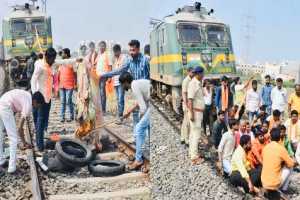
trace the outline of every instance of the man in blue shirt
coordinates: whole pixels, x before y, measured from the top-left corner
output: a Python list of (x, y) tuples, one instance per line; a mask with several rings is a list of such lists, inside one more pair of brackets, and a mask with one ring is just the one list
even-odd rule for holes
[(273, 87), (272, 87), (271, 83), (271, 79), (270, 75), (266, 75), (265, 78), (265, 84), (266, 82), (265, 86), (263, 86), (260, 93), (260, 97), (262, 102), (262, 105), (266, 107), (266, 111), (268, 115), (271, 115), (272, 109), (271, 92)]
[[(131, 57), (128, 60), (122, 67), (116, 70), (114, 70), (110, 72), (104, 73), (101, 75), (101, 79), (103, 79), (110, 78), (114, 76), (119, 75), (123, 72), (128, 72), (133, 76), (133, 80), (145, 79), (150, 80), (150, 71), (149, 58), (148, 58), (140, 52), (140, 42), (137, 40), (131, 40), (128, 45), (129, 45), (129, 53)], [(138, 110), (133, 112), (133, 120), (134, 128), (137, 123), (138, 123), (139, 119), (139, 112)]]

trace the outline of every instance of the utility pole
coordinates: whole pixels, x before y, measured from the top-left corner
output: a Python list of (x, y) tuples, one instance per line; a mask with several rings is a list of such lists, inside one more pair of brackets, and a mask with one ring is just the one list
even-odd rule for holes
[(247, 14), (243, 16), (243, 23), (242, 30), (244, 47), (242, 49), (243, 58), (245, 62), (249, 64), (251, 56), (251, 44), (252, 44), (255, 32), (255, 26), (254, 26), (256, 19), (254, 15), (253, 17), (251, 10), (253, 10), (253, 4), (249, 3), (253, 1), (248, 1), (248, 7), (247, 5), (248, 11), (247, 9)]

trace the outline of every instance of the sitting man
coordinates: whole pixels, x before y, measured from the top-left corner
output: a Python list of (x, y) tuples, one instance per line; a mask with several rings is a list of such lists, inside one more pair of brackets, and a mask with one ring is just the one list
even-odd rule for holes
[(292, 110), (291, 113), (291, 118), (289, 119), (285, 122), (285, 126), (287, 129), (287, 137), (290, 142), (291, 142), (294, 152), (296, 151), (298, 143), (299, 143), (300, 139), (300, 121), (298, 117), (298, 112), (296, 110)]
[(259, 181), (260, 183), (260, 173), (259, 171), (251, 170), (246, 158), (247, 153), (251, 150), (251, 137), (248, 135), (242, 135), (240, 139), (240, 143), (234, 152), (232, 157), (231, 164), (232, 171), (230, 176), (230, 180), (231, 184), (237, 187), (239, 186), (243, 188), (246, 193), (252, 192), (257, 193), (259, 192), (258, 188), (255, 188), (260, 186)]
[(213, 141), (215, 148), (217, 149), (218, 147), (223, 134), (224, 133), (227, 131), (227, 127), (225, 121), (225, 112), (223, 111), (219, 111), (218, 115), (218, 119), (214, 122), (213, 127), (212, 133)]
[[(31, 148), (31, 145), (25, 142), (23, 126), (25, 122), (26, 118), (30, 116), (33, 108), (38, 108), (45, 103), (43, 95), (39, 92), (34, 93), (33, 96), (28, 92), (23, 90), (18, 89), (14, 89), (7, 92), (0, 98), (0, 166), (4, 164), (6, 161), (4, 157), (4, 134), (3, 130), (5, 127), (8, 137), (9, 141), (10, 159), (9, 157), (8, 173), (14, 173), (16, 170), (17, 153), (18, 137), (20, 137), (25, 148)], [(15, 116), (14, 117), (15, 113), (21, 113), (20, 123), (17, 131)]]
[(267, 143), (267, 142), (264, 136), (264, 132), (263, 132), (259, 130), (256, 132), (255, 133), (255, 138), (256, 139), (252, 140), (252, 144), (251, 151), (248, 153), (247, 158), (250, 162), (251, 167), (252, 169), (261, 168), (262, 164), (262, 153), (263, 149)]
[(293, 168), (295, 164), (292, 158), (288, 154), (287, 150), (283, 146), (279, 144), (280, 140), (280, 128), (275, 128), (271, 130), (271, 143), (266, 145), (263, 151), (263, 164), (261, 177), (263, 188), (267, 190), (274, 191), (279, 189), (284, 192), (287, 191), (289, 183), (289, 179), (291, 172), (291, 168)]
[(225, 175), (229, 175), (231, 172), (231, 168), (230, 164), (231, 158), (235, 148), (235, 132), (237, 132), (239, 128), (239, 123), (237, 120), (233, 119), (234, 120), (230, 120), (229, 123), (230, 130), (223, 134), (222, 137), (221, 141), (218, 148), (219, 161), (218, 161), (217, 165), (220, 171), (225, 173)]

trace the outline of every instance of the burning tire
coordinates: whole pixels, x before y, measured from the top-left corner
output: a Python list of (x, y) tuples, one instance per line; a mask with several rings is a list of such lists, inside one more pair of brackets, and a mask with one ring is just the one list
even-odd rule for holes
[(86, 146), (80, 142), (74, 139), (62, 139), (56, 143), (55, 150), (56, 148), (58, 158), (66, 165), (74, 167), (81, 167), (85, 166), (91, 161), (92, 157), (92, 153), (90, 149)]

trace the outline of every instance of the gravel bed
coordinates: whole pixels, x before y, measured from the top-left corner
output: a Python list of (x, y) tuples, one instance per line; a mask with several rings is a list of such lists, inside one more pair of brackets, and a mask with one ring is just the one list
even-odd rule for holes
[(179, 200), (190, 199), (188, 200), (197, 199), (243, 199), (240, 193), (239, 193), (232, 188), (225, 182), (223, 178), (219, 177), (212, 168), (210, 164), (206, 162), (200, 165), (192, 166), (188, 156), (188, 150), (181, 145), (180, 142), (178, 133), (172, 127), (154, 108), (152, 108), (151, 119), (151, 138), (150, 155), (151, 159), (150, 178), (152, 185), (152, 199), (170, 199)]
[(67, 179), (72, 178), (80, 178), (91, 177), (88, 173), (86, 168), (84, 168), (79, 174), (74, 173), (70, 175), (52, 173), (50, 179), (50, 176), (45, 176), (43, 179), (43, 186), (46, 196), (52, 195), (67, 194), (91, 194), (99, 192), (109, 192), (127, 189), (132, 188), (145, 187), (149, 187), (149, 182), (146, 180), (137, 180), (123, 182), (119, 182), (107, 184), (93, 183), (66, 183), (62, 181), (62, 179), (67, 178)]
[[(180, 137), (177, 130), (176, 130), (162, 117), (158, 111), (153, 108), (151, 121), (152, 125), (151, 140), (151, 145), (150, 149), (151, 155), (151, 171), (150, 178), (153, 186), (152, 191), (152, 199), (222, 199), (246, 199), (245, 194), (236, 188), (233, 188), (227, 180), (217, 175), (214, 167), (211, 162), (206, 162), (201, 165), (192, 166), (188, 156), (188, 149), (184, 147), (180, 144)], [(289, 189), (287, 196), (292, 200), (300, 200), (300, 173), (293, 172), (291, 178)], [(169, 112), (163, 105), (158, 107), (171, 118), (174, 118), (172, 112)], [(176, 129), (179, 124), (175, 121)], [(203, 152), (203, 148), (199, 151)]]
[(31, 193), (31, 189), (28, 184), (30, 180), (30, 170), (29, 166), (25, 160), (19, 159), (17, 165), (17, 170), (15, 174), (9, 174), (6, 172), (4, 176), (0, 177), (0, 200), (25, 200), (30, 199), (32, 195)]

